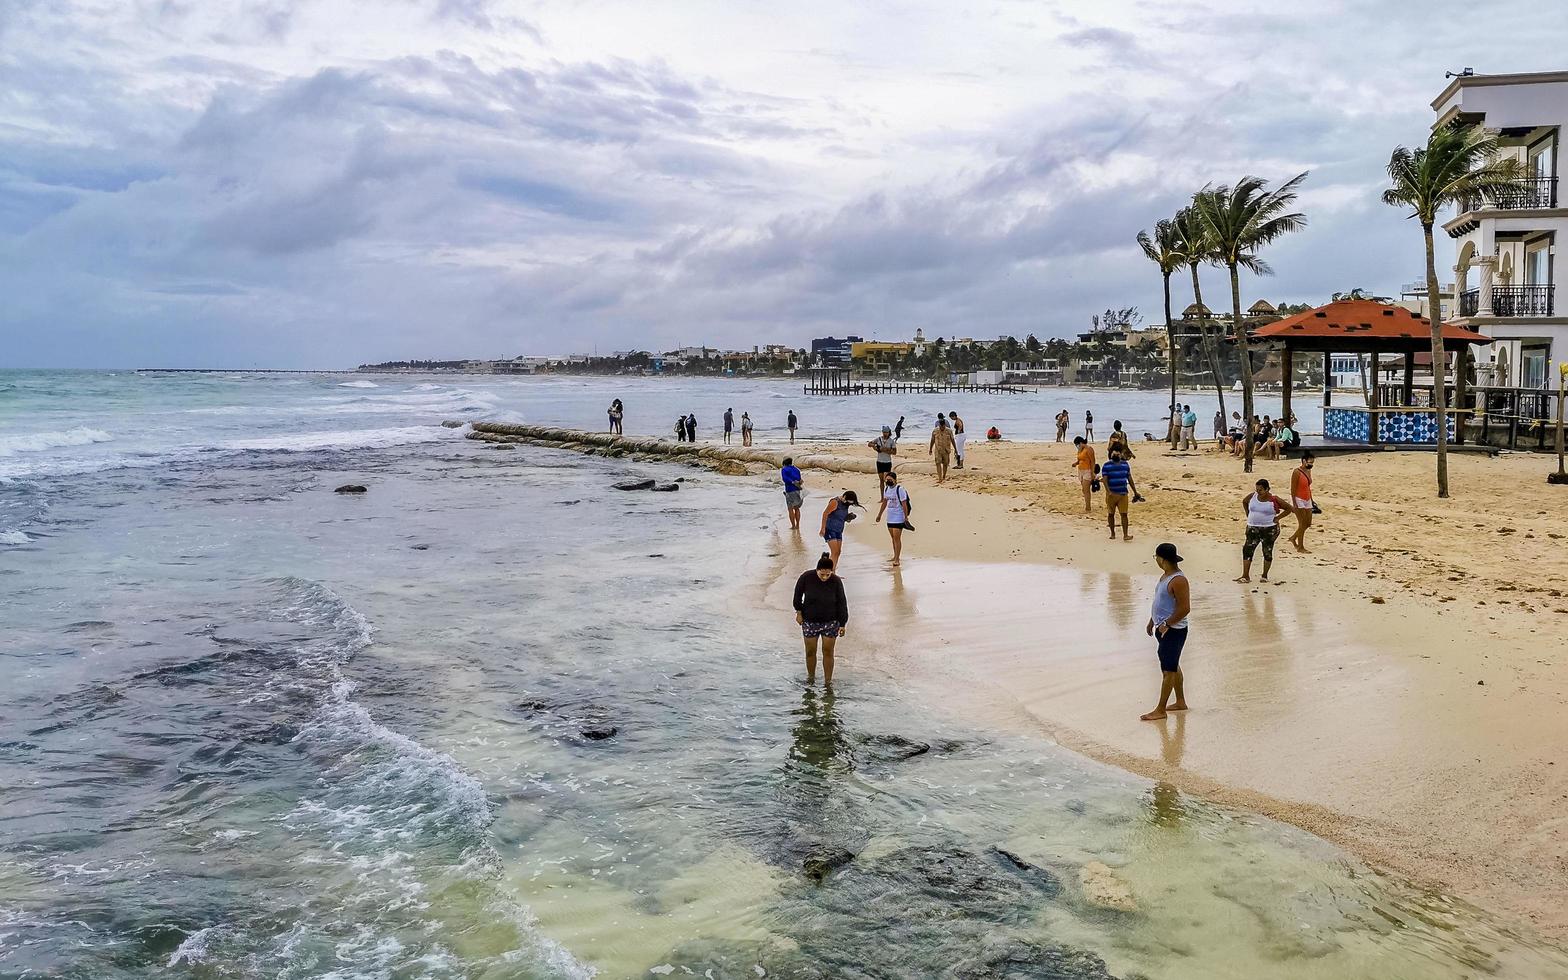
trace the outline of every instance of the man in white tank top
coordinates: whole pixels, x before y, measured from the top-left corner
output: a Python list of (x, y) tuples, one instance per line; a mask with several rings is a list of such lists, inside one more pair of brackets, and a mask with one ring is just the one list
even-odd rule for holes
[(1146, 632), (1157, 639), (1161, 679), (1160, 695), (1155, 709), (1140, 716), (1142, 721), (1165, 719), (1168, 711), (1188, 710), (1184, 695), (1180, 660), (1188, 635), (1188, 618), (1191, 608), (1191, 597), (1187, 579), (1179, 566), (1182, 559), (1173, 543), (1162, 543), (1155, 550), (1155, 560), (1163, 575), (1156, 586)]

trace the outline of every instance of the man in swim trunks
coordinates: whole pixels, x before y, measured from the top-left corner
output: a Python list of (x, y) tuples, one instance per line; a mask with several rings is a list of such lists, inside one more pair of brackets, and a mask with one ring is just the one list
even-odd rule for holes
[(1116, 540), (1116, 521), (1119, 512), (1121, 523), (1123, 541), (1130, 541), (1128, 508), (1130, 495), (1136, 492), (1130, 465), (1123, 457), (1123, 452), (1119, 447), (1109, 450), (1109, 461), (1102, 466), (1101, 475), (1106, 490), (1107, 512), (1111, 540)]
[(955, 445), (953, 435), (944, 416), (939, 415), (928, 443), (928, 454), (933, 456), (937, 475), (936, 484), (942, 484), (947, 476), (951, 454)]

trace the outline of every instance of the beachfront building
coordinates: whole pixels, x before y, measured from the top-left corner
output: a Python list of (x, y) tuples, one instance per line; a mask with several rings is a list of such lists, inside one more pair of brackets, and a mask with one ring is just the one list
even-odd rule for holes
[(830, 337), (812, 339), (810, 350), (810, 359), (812, 363), (832, 367), (847, 367), (851, 363), (853, 344), (864, 342), (862, 337), (854, 336), (847, 336), (843, 338)]
[(1059, 361), (1054, 358), (1046, 358), (1037, 362), (1021, 361), (1003, 361), (1001, 372), (988, 372), (1002, 375), (998, 382), (1044, 385), (1060, 385), (1063, 381), (1063, 372)]
[(1501, 155), (1519, 160), (1529, 175), (1522, 188), (1495, 199), (1466, 200), (1442, 227), (1454, 243), (1458, 315), (1453, 322), (1491, 335), (1493, 342), (1477, 351), (1477, 376), (1484, 383), (1515, 389), (1545, 389), (1554, 379), (1553, 363), (1568, 360), (1568, 317), (1556, 288), (1558, 247), (1568, 241), (1568, 213), (1559, 194), (1564, 171), (1560, 144), (1564, 127), (1568, 127), (1568, 71), (1488, 75), (1464, 74), (1455, 78), (1430, 105), (1437, 115), (1433, 128), (1456, 124), (1478, 124), (1498, 135)]
[(855, 368), (862, 374), (891, 373), (893, 363), (915, 354), (917, 346), (912, 342), (861, 341), (851, 345), (851, 359)]

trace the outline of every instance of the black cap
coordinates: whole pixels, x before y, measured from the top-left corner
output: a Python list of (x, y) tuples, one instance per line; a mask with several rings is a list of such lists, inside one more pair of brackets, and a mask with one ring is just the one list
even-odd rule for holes
[(1180, 564), (1184, 559), (1179, 554), (1176, 547), (1173, 543), (1166, 542), (1158, 545), (1155, 551), (1155, 556), (1173, 564)]

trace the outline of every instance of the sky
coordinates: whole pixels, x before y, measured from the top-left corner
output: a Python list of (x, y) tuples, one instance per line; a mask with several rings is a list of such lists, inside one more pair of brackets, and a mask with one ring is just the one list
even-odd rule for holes
[[(0, 367), (351, 367), (363, 362), (780, 343), (802, 348), (815, 336), (1070, 336), (1104, 308), (1137, 305), (1150, 323), (1163, 322), (1160, 274), (1135, 246), (1135, 233), (1180, 208), (1198, 188), (1252, 174), (1277, 182), (1310, 171), (1299, 202), (1309, 227), (1264, 252), (1276, 275), (1242, 280), (1243, 300), (1318, 302), (1357, 285), (1387, 295), (1423, 275), (1420, 228), (1378, 199), (1390, 150), (1424, 140), (1445, 73), (1568, 69), (1568, 16), (1529, 16), (1527, 29), (1495, 30), (1500, 13), (1468, 2), (1383, 3), (1144, 0), (1001, 2), (362, 0), (0, 0)], [(1225, 273), (1204, 273), (1205, 302), (1228, 305)], [(1192, 299), (1184, 277), (1172, 297), (1177, 313)]]

